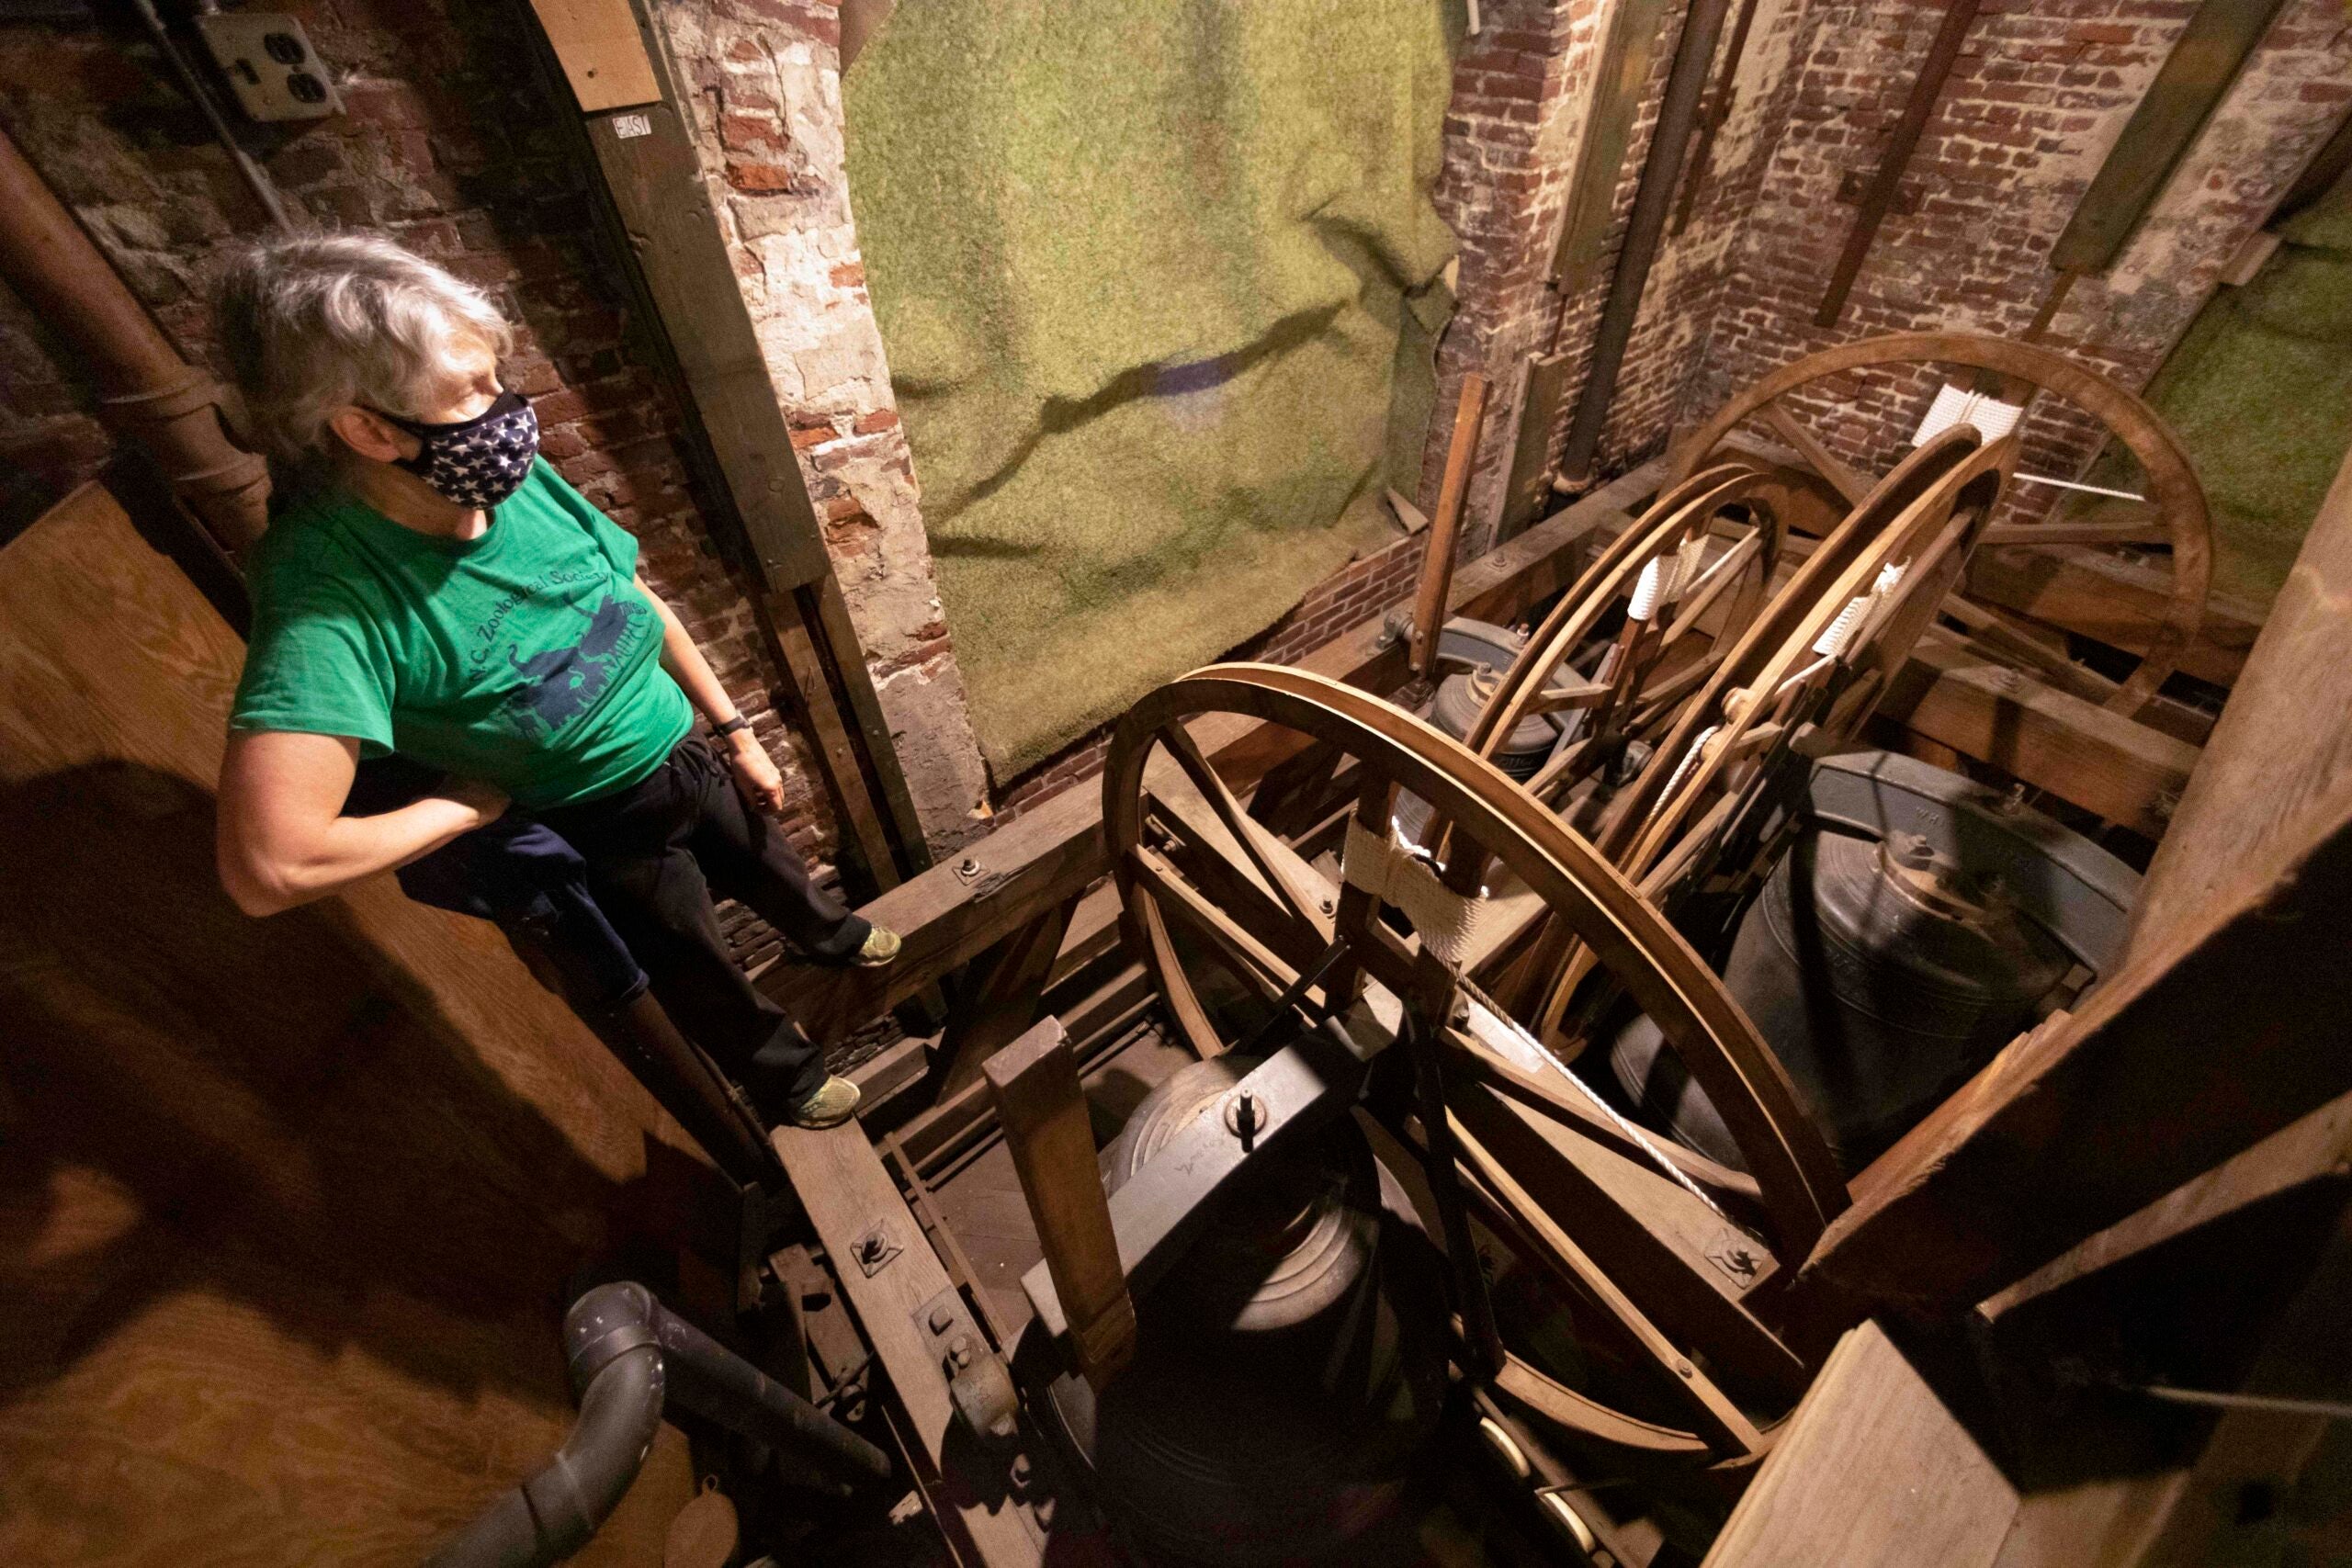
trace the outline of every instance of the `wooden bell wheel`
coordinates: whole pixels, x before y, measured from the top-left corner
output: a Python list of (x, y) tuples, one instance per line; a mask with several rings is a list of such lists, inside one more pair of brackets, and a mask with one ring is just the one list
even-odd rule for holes
[[(1792, 409), (1792, 394), (1829, 378), (1856, 369), (1944, 367), (1968, 367), (2007, 401), (2024, 405), (2015, 423), (2022, 433), (2045, 397), (2073, 407), (2076, 417), (2097, 422), (2135, 460), (2143, 481), (2125, 495), (2100, 503), (2106, 520), (2006, 524), (1989, 527), (1982, 543), (1987, 550), (2024, 548), (2062, 553), (2154, 547), (2168, 552), (2170, 580), (2144, 626), (2131, 628), (2142, 662), (2105, 702), (2112, 711), (2135, 715), (2170, 675), (2203, 625), (2211, 570), (2211, 522), (2204, 493), (2177, 437), (2146, 401), (2061, 355), (2039, 346), (1970, 333), (1922, 333), (1873, 337), (1818, 352), (1770, 374), (1729, 402), (1678, 447), (1668, 468), (1670, 479), (1736, 454), (1724, 444), (1734, 429), (1751, 421), (1793, 450), (1849, 506), (1860, 504), (1874, 481), (1834, 456)], [(2064, 477), (2036, 474), (2028, 464), (2018, 474), (2021, 485), (2074, 488)], [(1996, 606), (1977, 606), (1977, 615), (2000, 615)]]
[[(1457, 741), (1370, 694), (1291, 668), (1238, 663), (1204, 669), (1148, 694), (1117, 725), (1106, 761), (1104, 820), (1128, 936), (1189, 1043), (1205, 1056), (1232, 1047), (1186, 958), (1224, 971), (1268, 1009), (1327, 1019), (1355, 1002), (1389, 1016), (1417, 1070), (1430, 1187), (1456, 1194), (1534, 1272), (1574, 1301), (1639, 1370), (1648, 1409), (1623, 1409), (1539, 1369), (1520, 1347), (1491, 1345), (1478, 1370), (1506, 1394), (1593, 1441), (1651, 1456), (1705, 1461), (1758, 1454), (1764, 1427), (1800, 1393), (1809, 1370), (1727, 1290), (1707, 1249), (1755, 1250), (1793, 1266), (1848, 1200), (1834, 1161), (1772, 1055), (1697, 955), (1631, 884), (1523, 789)], [(1650, 1140), (1608, 1111), (1517, 1023), (1462, 983), (1486, 929), (1511, 913), (1483, 891), (1490, 882), (1540, 905), (1651, 1015), (1690, 1074), (1721, 1107), (1753, 1179)], [(1339, 886), (1249, 815), (1206, 764), (1185, 725), (1237, 714), (1351, 759), (1361, 782)], [(1436, 858), (1399, 844), (1390, 824), (1400, 791), (1428, 801), (1451, 828)], [(1478, 1340), (1476, 1283), (1456, 1304)], [(1457, 1261), (1476, 1255), (1450, 1218), (1445, 1230)]]
[[(1964, 426), (1934, 438), (1904, 459), (1813, 553), (1683, 711), (1639, 780), (1615, 803), (1597, 839), (1597, 850), (1672, 919), (1681, 917), (1687, 897), (1703, 892), (1730, 910), (1769, 873), (1779, 845), (1768, 830), (1817, 755), (1855, 737), (1962, 570), (2004, 490), (2018, 447), (2013, 434), (1985, 446)], [(1534, 1022), (1547, 1035), (1557, 1031), (1572, 997), (1592, 972), (1593, 957), (1556, 924), (1541, 935), (1522, 972), (1530, 977), (1554, 976)]]
[[(1552, 608), (1486, 698), (1465, 744), (1487, 760), (1532, 715), (1569, 709), (1577, 714), (1553, 757), (1529, 787), (1546, 799), (1590, 773), (1631, 739), (1656, 736), (1684, 700), (1704, 685), (1723, 654), (1753, 620), (1765, 601), (1785, 536), (1778, 513), (1761, 499), (1773, 480), (1747, 464), (1713, 465), (1671, 487), (1611, 544)], [(1625, 611), (1613, 637), (1595, 653), (1587, 650), (1608, 615)], [(1715, 550), (1714, 524), (1730, 513), (1729, 535)], [(1709, 635), (1691, 639), (1688, 634), (1703, 626)], [(1571, 664), (1582, 650), (1588, 669)]]

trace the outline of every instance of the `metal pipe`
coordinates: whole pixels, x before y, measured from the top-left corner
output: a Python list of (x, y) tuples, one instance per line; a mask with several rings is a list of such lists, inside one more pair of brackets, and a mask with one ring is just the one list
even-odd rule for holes
[(1645, 285), (1657, 257), (1676, 190), (1690, 151), (1695, 120), (1730, 0), (1692, 0), (1662, 97), (1658, 118), (1607, 299), (1596, 333), (1589, 370), (1557, 469), (1572, 488), (1588, 480)]
[(582, 1416), (549, 1462), (502, 1495), (428, 1560), (428, 1568), (545, 1568), (573, 1554), (592, 1538), (633, 1483), (658, 1428), (667, 1395), (673, 1391), (682, 1405), (728, 1429), (769, 1445), (837, 1480), (880, 1479), (891, 1473), (886, 1455), (664, 1308), (643, 1285), (624, 1282), (597, 1287), (580, 1297), (566, 1314), (563, 1335), (571, 1377), (581, 1399)]
[[(216, 140), (230, 157), (242, 179), (277, 228), (290, 233), (296, 227), (258, 163), (243, 148), (210, 95), (172, 37), (152, 0), (131, 0), (153, 42), (173, 69), (184, 93), (200, 108)], [(218, 5), (199, 4), (196, 8), (207, 12), (218, 11)]]
[(100, 411), (109, 426), (130, 436), (153, 457), (179, 497), (231, 554), (240, 554), (266, 531), (269, 478), (264, 459), (235, 446), (227, 432), (219, 384), (187, 363), (10, 138), (0, 131), (0, 276), (45, 325), (79, 352), (100, 393)]
[(428, 1568), (539, 1568), (560, 1562), (586, 1544), (633, 1483), (662, 1420), (665, 1363), (658, 1348), (646, 1344), (609, 1361), (581, 1394), (581, 1416), (564, 1442), (543, 1467), (503, 1495), (428, 1561)]

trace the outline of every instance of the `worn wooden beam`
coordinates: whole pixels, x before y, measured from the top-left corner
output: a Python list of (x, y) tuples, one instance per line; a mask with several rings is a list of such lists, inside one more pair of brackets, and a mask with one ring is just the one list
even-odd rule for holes
[(2346, 460), (2327, 494), (2273, 608), (2256, 657), (2216, 725), (2203, 761), (2180, 801), (2174, 831), (2154, 859), (2134, 922), (2133, 953), (2165, 937), (2210, 904), (2270, 841), (2304, 816), (2352, 770), (2352, 618), (2343, 609), (2352, 593), (2352, 460)]
[(1414, 673), (1426, 677), (1433, 668), (1437, 637), (1446, 615), (1463, 515), (1488, 399), (1488, 383), (1484, 375), (1472, 370), (1463, 377), (1453, 425), (1415, 600), (1410, 660)]
[(1073, 1054), (1057, 1020), (1044, 1021), (987, 1062), (984, 1070), (1019, 1180), (1035, 1227), (1057, 1298), (1067, 1317), (1070, 1348), (1081, 1375), (1099, 1391), (1129, 1361), (1135, 1348), (1136, 1321)]
[(2199, 758), (2199, 748), (2043, 682), (2007, 663), (1988, 662), (1943, 632), (1924, 636), (1890, 687), (1880, 712), (1934, 741), (2000, 768), (2016, 778), (2154, 840), (2162, 835)]
[(978, 1327), (874, 1147), (855, 1122), (823, 1131), (778, 1127), (772, 1141), (908, 1422), (919, 1456), (940, 1478), (933, 1494), (944, 1529), (965, 1537), (986, 1568), (1031, 1568), (1044, 1560), (1040, 1534), (1001, 1483), (1002, 1461), (957, 1430), (957, 1412), (928, 1323), (933, 1314), (944, 1314), (954, 1331), (968, 1332), (986, 1352)]
[[(905, 943), (898, 962), (882, 969), (839, 969), (781, 962), (758, 978), (762, 989), (786, 1005), (815, 1039), (829, 1043), (942, 979), (1048, 907), (1082, 893), (1111, 870), (1102, 843), (1100, 790), (1083, 784), (1054, 797), (1009, 826), (867, 904), (860, 913), (900, 933)], [(1607, 525), (1623, 523), (1626, 510), (1656, 490), (1661, 465), (1654, 461), (1630, 472), (1457, 571), (1449, 601), (1450, 613), (1503, 621), (1573, 580), (1584, 539)], [(1238, 793), (1303, 748), (1293, 732), (1245, 719), (1223, 716), (1192, 727), (1203, 753)], [(1405, 650), (1374, 616), (1306, 658), (1301, 667), (1376, 692), (1393, 691), (1407, 679)]]
[(1509, 539), (1534, 519), (1553, 499), (1551, 449), (1552, 436), (1560, 421), (1565, 393), (1577, 361), (1566, 354), (1532, 355), (1527, 362), (1512, 458), (1505, 491), (1498, 536)]
[(1567, 292), (1579, 287), (1604, 253), (1622, 172), (1628, 154), (1637, 112), (1647, 88), (1662, 28), (1664, 0), (1620, 0), (1610, 11), (1608, 28), (1602, 42), (1576, 166), (1576, 181), (1550, 272), (1556, 287)]
[(1815, 323), (1820, 327), (1835, 326), (1843, 310), (1848, 296), (1878, 231), (1892, 208), (1906, 166), (1960, 53), (1966, 35), (1979, 9), (1978, 0), (1955, 0), (1946, 6), (1900, 117), (1890, 134), (1861, 199), (1855, 221), (1834, 268)]
[[(1978, 549), (1966, 573), (1967, 592), (1974, 598), (2133, 653), (2146, 652), (2152, 630), (2161, 624), (2170, 600), (2171, 576), (2165, 567), (2136, 564), (2086, 547), (2024, 546)], [(2177, 668), (2185, 673), (2222, 686), (2234, 684), (2266, 617), (2258, 607), (2211, 594), (2200, 634), (2181, 653)]]
[(2063, 273), (2094, 273), (2110, 265), (2229, 87), (2244, 62), (2268, 29), (2284, 0), (2201, 0), (2052, 247), (2051, 266)]
[(1043, 993), (1070, 919), (1071, 904), (1050, 907), (1041, 916), (1003, 938), (976, 967), (979, 971), (952, 1011), (944, 1042), (947, 1065), (941, 1091), (949, 1094), (979, 1078), (987, 1062), (1036, 1023), (1043, 1003)]

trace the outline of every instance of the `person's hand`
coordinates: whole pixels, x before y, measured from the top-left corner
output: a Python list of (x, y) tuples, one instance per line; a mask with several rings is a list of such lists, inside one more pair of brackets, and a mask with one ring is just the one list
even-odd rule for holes
[(475, 827), (486, 826), (504, 814), (511, 805), (510, 797), (496, 786), (483, 782), (452, 776), (445, 781), (440, 792), (444, 797), (472, 809), (476, 815)]
[(786, 804), (783, 778), (775, 761), (751, 730), (745, 728), (728, 737), (730, 768), (737, 787), (749, 802), (772, 813), (781, 814)]

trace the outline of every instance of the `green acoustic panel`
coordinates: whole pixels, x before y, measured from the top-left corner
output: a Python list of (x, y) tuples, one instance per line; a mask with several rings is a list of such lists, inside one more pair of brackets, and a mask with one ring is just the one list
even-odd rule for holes
[(2157, 196), (2247, 57), (2269, 28), (2285, 0), (2204, 0), (2183, 31), (2052, 249), (2052, 266), (2061, 272), (2095, 273), (2109, 266)]
[(1653, 72), (1667, 0), (1616, 0), (1603, 44), (1595, 88), (1587, 114), (1577, 165), (1576, 182), (1552, 268), (1555, 279), (1573, 288), (1602, 254), (1636, 117)]
[(1001, 781), (1121, 713), (1149, 688), (1222, 654), (1268, 626), (1361, 548), (1396, 537), (1379, 500), (1387, 485), (1417, 490), (1435, 339), (1449, 303), (1440, 276), (1455, 246), (1433, 205), (1459, 0), (931, 0), (898, 6), (844, 80), (849, 184), (870, 289), (911, 448), (943, 604), (985, 755)]

